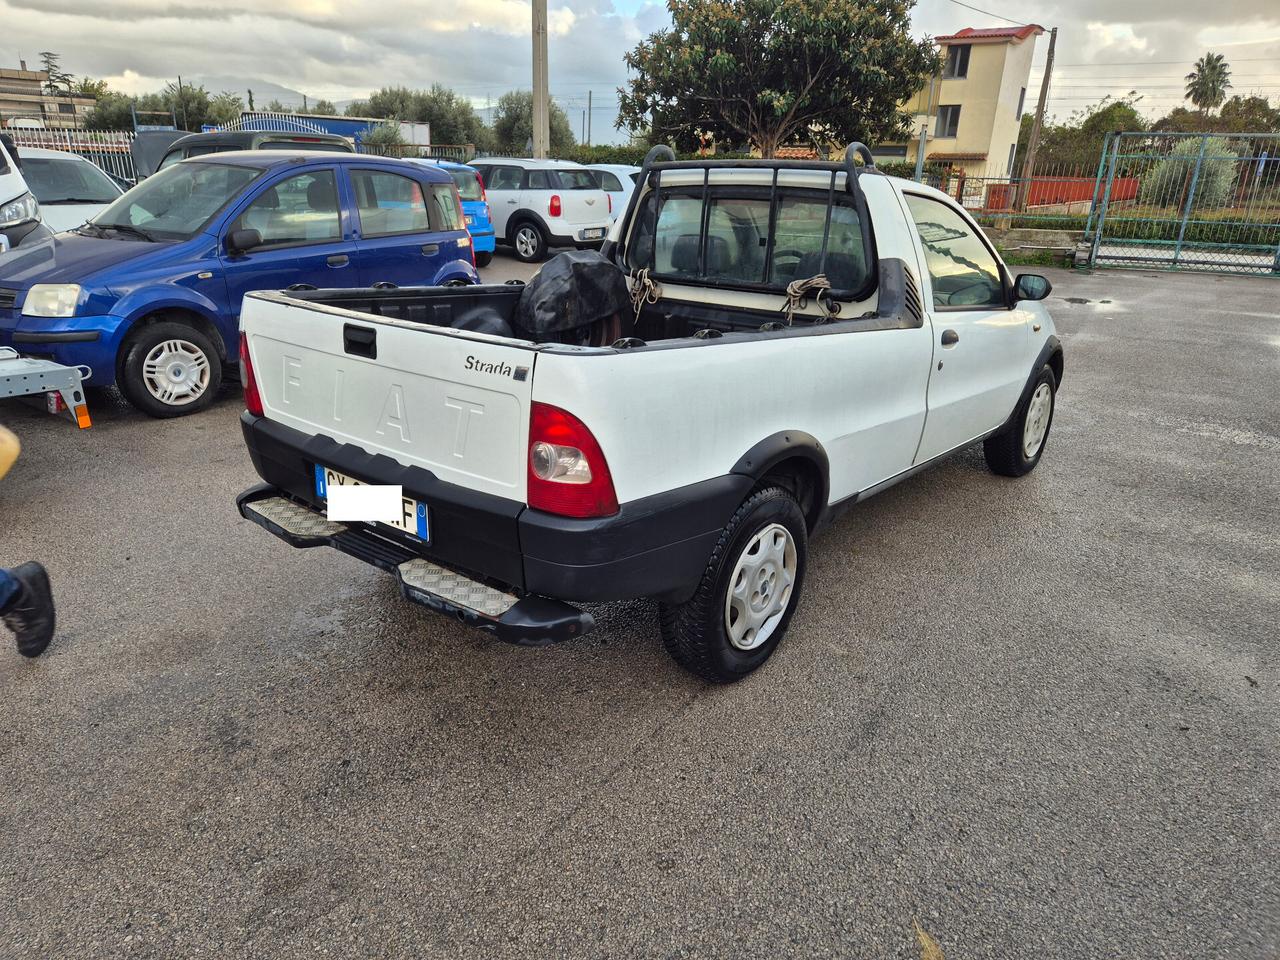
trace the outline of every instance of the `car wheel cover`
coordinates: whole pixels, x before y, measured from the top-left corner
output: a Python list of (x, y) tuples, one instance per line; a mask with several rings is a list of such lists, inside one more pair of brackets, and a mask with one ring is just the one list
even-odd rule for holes
[(181, 406), (193, 403), (206, 393), (211, 375), (211, 363), (204, 351), (192, 342), (181, 339), (168, 339), (156, 345), (147, 353), (142, 366), (142, 379), (149, 395), (167, 406)]
[(517, 250), (522, 256), (531, 257), (536, 254), (540, 241), (540, 237), (535, 229), (529, 226), (522, 226), (517, 231), (515, 240)]
[(751, 651), (765, 643), (774, 632), (789, 608), (797, 573), (797, 549), (791, 532), (783, 524), (772, 523), (753, 535), (739, 556), (729, 581), (725, 602), (724, 625), (731, 645), (738, 650)]
[(1034, 392), (1029, 402), (1024, 422), (1023, 441), (1023, 454), (1027, 461), (1035, 457), (1041, 449), (1048, 429), (1053, 403), (1053, 392), (1048, 382), (1041, 382)]

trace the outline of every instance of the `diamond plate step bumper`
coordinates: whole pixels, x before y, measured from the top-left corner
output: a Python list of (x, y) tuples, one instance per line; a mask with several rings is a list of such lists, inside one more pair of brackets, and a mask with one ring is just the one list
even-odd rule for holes
[(410, 600), (491, 633), (502, 640), (519, 645), (541, 646), (581, 636), (595, 627), (592, 616), (561, 601), (532, 595), (520, 596), (435, 563), (392, 538), (380, 535), (370, 524), (331, 522), (322, 513), (281, 495), (279, 490), (268, 485), (257, 485), (236, 498), (240, 514), (296, 548), (330, 546), (397, 576), (402, 594)]

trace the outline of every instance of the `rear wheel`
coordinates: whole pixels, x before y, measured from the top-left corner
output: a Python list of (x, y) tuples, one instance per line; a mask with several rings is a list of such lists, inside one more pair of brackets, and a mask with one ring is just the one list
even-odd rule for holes
[(807, 531), (803, 512), (790, 492), (780, 487), (770, 486), (757, 490), (741, 506), (725, 528), (711, 556), (695, 595), (684, 604), (660, 606), (660, 622), (664, 645), (673, 658), (687, 670), (713, 683), (729, 683), (742, 678), (766, 662), (781, 641), (800, 598), (807, 557)]
[(487, 252), (477, 252), (475, 255), (475, 264), (477, 268), (483, 268), (489, 266), (493, 257), (493, 252), (485, 251)]
[(516, 257), (523, 262), (540, 262), (545, 258), (548, 246), (546, 236), (538, 225), (530, 221), (525, 221), (516, 225), (512, 233), (512, 243)]
[(143, 412), (159, 419), (186, 415), (206, 408), (213, 400), (222, 381), (222, 365), (216, 349), (204, 333), (184, 323), (163, 322), (145, 326), (130, 337), (124, 348), (124, 359), (118, 384), (126, 399)]

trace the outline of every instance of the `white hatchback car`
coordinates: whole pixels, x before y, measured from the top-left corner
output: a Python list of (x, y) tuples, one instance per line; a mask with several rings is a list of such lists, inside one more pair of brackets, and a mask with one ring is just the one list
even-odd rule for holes
[(123, 193), (122, 188), (96, 165), (74, 153), (58, 150), (22, 147), (21, 151), (22, 175), (39, 204), (40, 218), (51, 231), (58, 232), (75, 228), (92, 218)]
[(591, 247), (601, 245), (612, 222), (609, 196), (601, 190), (592, 172), (579, 164), (568, 161), (486, 157), (470, 164), (481, 172), (488, 196), (497, 242), (511, 246), (518, 260), (537, 263), (545, 258), (551, 246)]
[(592, 164), (587, 166), (593, 173), (601, 187), (609, 195), (612, 212), (612, 218), (616, 219), (624, 212), (626, 204), (633, 192), (641, 171), (640, 167), (622, 164)]

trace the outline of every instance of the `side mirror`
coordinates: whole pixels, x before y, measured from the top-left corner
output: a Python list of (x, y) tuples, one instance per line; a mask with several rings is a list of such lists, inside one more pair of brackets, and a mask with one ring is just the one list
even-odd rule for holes
[(1052, 292), (1052, 284), (1045, 276), (1032, 274), (1019, 274), (1015, 282), (1015, 297), (1017, 301), (1027, 300), (1036, 301), (1045, 299)]
[(262, 245), (262, 238), (260, 232), (255, 228), (233, 230), (228, 236), (226, 242), (228, 252), (235, 254), (241, 254)]

